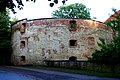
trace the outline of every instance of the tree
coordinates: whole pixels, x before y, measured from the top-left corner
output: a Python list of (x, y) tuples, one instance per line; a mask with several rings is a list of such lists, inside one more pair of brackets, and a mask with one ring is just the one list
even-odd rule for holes
[[(20, 10), (23, 9), (24, 3), (23, 5), (23, 0), (0, 0), (0, 12), (5, 12), (6, 11), (6, 7), (7, 8), (11, 10), (15, 13), (16, 13), (14, 9), (15, 7), (16, 9), (16, 7), (20, 9)], [(47, 1), (50, 1), (50, 7), (53, 7), (55, 5), (53, 4), (58, 4), (58, 0), (51, 0), (53, 1), (49, 0)], [(28, 1), (36, 2), (36, 0), (25, 0)], [(63, 5), (67, 0), (62, 0)], [(16, 5), (16, 3), (17, 3), (17, 4)]]
[(112, 28), (113, 32), (116, 32), (114, 33), (118, 32), (118, 35), (117, 36), (115, 35), (112, 42), (110, 43), (105, 43), (104, 40), (102, 40), (100, 41), (102, 42), (97, 44), (99, 45), (101, 49), (100, 50), (96, 50), (92, 55), (92, 58), (90, 58), (90, 61), (94, 62), (98, 64), (103, 64), (110, 65), (113, 72), (114, 72), (114, 69), (115, 65), (120, 64), (120, 13), (116, 12), (116, 10), (114, 9), (112, 10), (116, 13), (111, 16), (113, 20), (111, 20), (107, 22), (106, 21), (107, 26)]
[(17, 20), (18, 22), (18, 18), (16, 16), (10, 20), (10, 24), (13, 25)]
[(11, 45), (11, 37), (10, 26), (9, 28), (10, 20), (9, 13), (7, 10), (6, 12), (2, 12), (2, 14), (0, 11), (0, 64), (6, 64), (10, 63), (10, 55), (12, 54), (10, 54), (12, 50)]
[(59, 10), (53, 11), (52, 16), (56, 18), (79, 18), (86, 19), (90, 19), (90, 14), (89, 10), (91, 9), (87, 8), (84, 4), (74, 3), (76, 4), (72, 4), (67, 6), (62, 6), (57, 9)]
[(106, 64), (104, 65), (110, 65), (111, 67), (111, 69), (114, 73), (114, 69), (115, 65), (120, 64), (120, 37), (115, 37), (117, 38), (114, 38), (113, 42), (106, 44), (108, 43), (105, 43), (103, 39), (101, 39), (101, 43), (98, 43), (98, 44), (101, 49), (100, 50), (96, 50), (92, 55), (92, 58), (88, 59), (91, 61), (100, 65)]
[(116, 37), (118, 34), (120, 37), (120, 13), (116, 11), (117, 10), (113, 8), (112, 10), (114, 13), (111, 17), (114, 19), (112, 20), (108, 20), (110, 21), (106, 22), (106, 26), (107, 25), (112, 28), (112, 29), (115, 34), (114, 36)]

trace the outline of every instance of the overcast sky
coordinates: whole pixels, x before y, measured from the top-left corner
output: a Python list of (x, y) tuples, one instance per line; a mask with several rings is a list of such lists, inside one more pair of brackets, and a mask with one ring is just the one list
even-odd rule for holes
[[(24, 6), (23, 10), (14, 9), (17, 11), (17, 14), (12, 14), (12, 12), (10, 16), (12, 17), (12, 18), (16, 16), (19, 20), (22, 19), (26, 18), (29, 19), (45, 18), (49, 18), (51, 17), (51, 13), (56, 10), (57, 10), (59, 6), (62, 6), (62, 0), (59, 0), (59, 3), (55, 5), (53, 6), (55, 7), (50, 7), (49, 4), (50, 2), (47, 0), (36, 0), (36, 2), (35, 3), (31, 2), (24, 2)], [(87, 8), (91, 8), (90, 13), (91, 13), (91, 17), (96, 17), (97, 19), (95, 20), (103, 22), (110, 16), (110, 14), (114, 13), (112, 12), (112, 8), (117, 8), (115, 9), (120, 10), (120, 0), (68, 0), (66, 3), (66, 5), (77, 3), (84, 3), (82, 4), (86, 5)], [(27, 0), (22, 0), (25, 1)]]

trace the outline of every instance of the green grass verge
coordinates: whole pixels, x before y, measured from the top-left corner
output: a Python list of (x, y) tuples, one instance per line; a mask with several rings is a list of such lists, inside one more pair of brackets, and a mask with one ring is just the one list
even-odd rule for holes
[(70, 69), (69, 67), (69, 69), (65, 68), (51, 67), (35, 66), (25, 66), (25, 67), (37, 69), (51, 70), (56, 71), (60, 71), (64, 72), (69, 73), (79, 74), (92, 76), (105, 77), (119, 78), (120, 78), (120, 73), (104, 72), (94, 71), (83, 69), (78, 69), (74, 68)]

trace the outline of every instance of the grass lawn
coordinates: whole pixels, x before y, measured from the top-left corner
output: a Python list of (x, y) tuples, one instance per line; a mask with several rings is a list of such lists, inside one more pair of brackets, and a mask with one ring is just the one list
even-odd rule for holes
[(50, 67), (36, 66), (25, 66), (29, 68), (40, 69), (49, 70), (60, 71), (68, 73), (72, 73), (85, 75), (96, 76), (103, 77), (107, 77), (120, 78), (120, 73), (104, 72), (96, 71), (87, 70), (83, 69), (79, 69), (71, 68), (73, 69), (68, 68), (70, 69), (64, 68)]

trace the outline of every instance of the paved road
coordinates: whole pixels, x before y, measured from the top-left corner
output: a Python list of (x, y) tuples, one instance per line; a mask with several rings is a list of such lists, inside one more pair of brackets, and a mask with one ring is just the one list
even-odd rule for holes
[(2, 67), (0, 67), (0, 80), (120, 80), (120, 79), (110, 78), (104, 78), (92, 76), (83, 75), (75, 74), (66, 73), (62, 72), (54, 71), (44, 70), (36, 69), (32, 69), (21, 67), (6, 66)]

